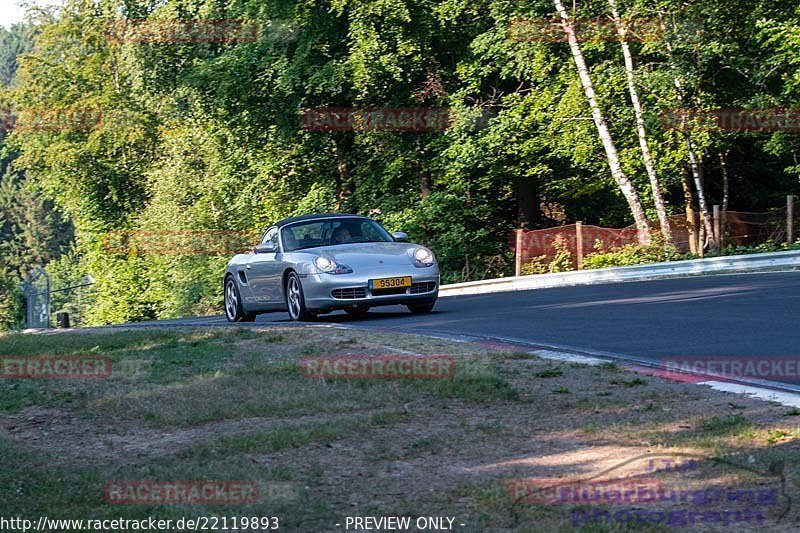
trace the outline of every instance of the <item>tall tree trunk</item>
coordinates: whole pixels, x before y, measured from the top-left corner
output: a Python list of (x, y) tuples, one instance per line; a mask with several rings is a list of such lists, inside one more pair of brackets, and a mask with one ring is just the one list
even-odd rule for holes
[[(703, 224), (704, 232), (706, 237), (702, 245), (704, 248), (706, 242), (710, 242), (712, 246), (716, 248), (717, 244), (714, 238), (711, 217), (708, 211), (703, 184), (702, 171), (699, 159), (691, 144), (691, 137), (685, 123), (685, 115), (682, 115), (681, 129), (689, 155), (689, 161), (698, 199), (698, 204)], [(680, 109), (684, 109), (683, 87), (675, 65), (673, 50), (671, 43), (668, 38), (664, 40), (670, 65), (670, 66), (675, 73), (674, 84), (676, 88), (676, 95)], [(664, 35), (668, 34), (665, 22), (664, 21), (663, 12), (658, 11), (659, 19)]]
[(698, 254), (698, 238), (696, 213), (694, 209), (694, 202), (692, 188), (687, 169), (683, 167), (682, 172), (682, 184), (684, 196), (687, 227), (689, 246), (689, 251), (694, 254)]
[(567, 37), (574, 61), (601, 141), (604, 147), (612, 176), (627, 201), (634, 218), (637, 229), (638, 239), (641, 244), (650, 244), (650, 233), (646, 215), (636, 189), (624, 173), (621, 167), (618, 154), (603, 114), (598, 104), (589, 72), (568, 14), (560, 0), (554, 0), (554, 5), (561, 18), (562, 25)]
[(617, 7), (616, 0), (608, 0), (615, 23), (620, 37), (620, 41), (623, 54), (630, 96), (636, 119), (636, 129), (644, 164), (649, 180), (662, 235), (665, 243), (670, 244), (672, 240), (672, 236), (662, 191), (655, 169), (654, 162), (649, 147), (642, 108), (635, 82), (633, 57), (627, 39), (627, 31), (623, 26)]
[(727, 160), (728, 151), (724, 152), (720, 151), (719, 154), (721, 169), (723, 184), (723, 192), (720, 237), (719, 245), (722, 249), (725, 245), (725, 239), (727, 231), (728, 221), (729, 197), (729, 178)]
[(430, 173), (425, 167), (420, 170), (420, 195), (422, 200), (426, 199), (430, 195), (432, 186), (432, 182)]
[[(698, 157), (691, 144), (691, 137), (684, 123), (680, 126), (683, 132), (689, 156), (690, 167), (697, 193), (698, 204), (705, 232), (705, 238), (701, 244), (704, 249), (706, 244), (710, 244), (713, 248), (718, 248), (714, 235), (710, 213), (709, 213), (704, 190), (702, 167)], [(675, 83), (678, 90), (678, 96), (680, 107), (683, 108), (683, 98), (681, 94), (681, 86), (679, 78), (675, 78)]]
[(530, 180), (526, 179), (521, 179), (517, 185), (517, 205), (518, 209), (517, 224), (518, 228), (531, 229), (538, 218), (538, 206), (536, 188)]

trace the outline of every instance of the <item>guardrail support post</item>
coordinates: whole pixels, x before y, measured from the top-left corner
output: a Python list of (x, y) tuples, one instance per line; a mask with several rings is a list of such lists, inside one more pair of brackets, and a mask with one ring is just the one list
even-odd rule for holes
[(577, 270), (582, 270), (583, 266), (583, 243), (582, 222), (578, 220), (575, 224), (576, 234), (576, 244), (577, 266)]
[(713, 205), (713, 220), (714, 240), (721, 249), (721, 235), (720, 224), (721, 220), (720, 213), (720, 205)]
[(65, 312), (60, 312), (62, 313), (57, 313), (57, 328), (70, 328), (70, 323), (69, 314)]
[(787, 195), (787, 217), (786, 221), (787, 227), (787, 244), (791, 245), (794, 241), (793, 220), (793, 195)]
[(515, 229), (515, 276), (521, 276), (522, 258), (522, 229)]

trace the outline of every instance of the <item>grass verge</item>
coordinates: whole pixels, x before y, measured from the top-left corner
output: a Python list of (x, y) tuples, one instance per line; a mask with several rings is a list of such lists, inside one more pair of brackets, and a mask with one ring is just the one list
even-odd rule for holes
[[(630, 372), (614, 364), (595, 367), (552, 363), (535, 356), (409, 335), (310, 327), (292, 328), (97, 331), (36, 335), (11, 335), (0, 338), (0, 356), (103, 355), (114, 361), (111, 377), (100, 380), (0, 379), (0, 516), (44, 516), (80, 519), (219, 516), (279, 516), (284, 530), (338, 531), (346, 516), (452, 517), (455, 529), (463, 531), (505, 530), (522, 531), (661, 531), (675, 528), (729, 531), (733, 523), (709, 523), (700, 512), (750, 508), (755, 515), (734, 525), (737, 530), (781, 531), (799, 519), (790, 502), (796, 498), (798, 437), (795, 409)], [(215, 504), (113, 505), (104, 500), (103, 487), (112, 480), (248, 480), (262, 488), (258, 501), (236, 506)], [(310, 379), (300, 370), (303, 357), (325, 356), (448, 355), (455, 358), (457, 372), (442, 379)], [(556, 503), (541, 497), (543, 489), (560, 484), (583, 488), (622, 481), (684, 490), (684, 501), (618, 502), (602, 500)], [(709, 501), (708, 491), (772, 489), (780, 488), (774, 500)], [(695, 523), (667, 524), (667, 518), (681, 512)], [(614, 515), (647, 510), (628, 524)], [(649, 519), (663, 512), (662, 523)]]

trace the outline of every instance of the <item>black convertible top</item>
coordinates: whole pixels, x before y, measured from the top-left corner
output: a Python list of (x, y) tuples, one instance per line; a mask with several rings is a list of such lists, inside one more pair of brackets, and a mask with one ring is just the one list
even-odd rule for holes
[(324, 213), (322, 214), (314, 214), (291, 217), (279, 221), (273, 225), (280, 227), (296, 222), (338, 217), (343, 217), (363, 219), (367, 219), (367, 217), (348, 213)]

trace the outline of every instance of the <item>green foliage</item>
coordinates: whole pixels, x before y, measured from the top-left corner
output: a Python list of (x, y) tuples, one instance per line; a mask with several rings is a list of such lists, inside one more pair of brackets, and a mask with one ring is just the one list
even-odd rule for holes
[[(509, 40), (509, 25), (517, 18), (551, 18), (552, 3), (520, 4), (491, 0), (470, 3), (433, 0), (341, 0), (319, 3), (290, 0), (245, 0), (238, 2), (114, 0), (67, 0), (63, 8), (37, 26), (36, 34), (16, 26), (0, 36), (0, 77), (17, 76), (0, 100), (18, 108), (85, 108), (101, 110), (103, 120), (84, 131), (15, 131), (1, 141), (5, 167), (13, 161), (14, 187), (5, 186), (30, 225), (3, 222), (1, 249), (14, 251), (6, 262), (13, 276), (33, 265), (57, 261), (49, 269), (67, 284), (90, 273), (97, 281), (85, 320), (97, 324), (219, 311), (222, 268), (229, 254), (110, 254), (101, 244), (105, 232), (128, 229), (261, 231), (278, 218), (317, 211), (344, 211), (376, 216), (391, 230), (402, 230), (437, 253), (444, 283), (511, 274), (508, 233), (522, 222), (535, 229), (577, 220), (617, 228), (630, 223), (629, 211), (611, 177), (566, 43)], [(682, 200), (681, 176), (687, 166), (686, 138), (658, 121), (659, 111), (678, 107), (675, 79), (681, 80), (686, 107), (794, 107), (798, 101), (797, 54), (800, 48), (796, 2), (750, 0), (725, 3), (635, 0), (623, 6), (625, 18), (650, 17), (663, 12), (667, 29), (663, 40), (631, 43), (657, 171), (673, 214)], [(727, 153), (731, 177), (731, 209), (758, 211), (776, 205), (786, 193), (797, 193), (798, 136), (694, 131), (690, 141), (703, 159), (709, 204), (722, 203), (718, 152)], [(581, 43), (625, 171), (649, 206), (649, 184), (643, 167), (618, 44), (612, 40)], [(315, 107), (439, 107), (452, 109), (453, 127), (438, 132), (312, 132), (300, 127), (301, 110)], [(104, 37), (105, 23), (119, 18), (152, 20), (237, 19), (259, 22), (262, 30), (256, 42), (176, 44), (111, 42)], [(585, 258), (586, 269), (673, 259), (675, 252), (654, 245), (594, 253)], [(559, 272), (573, 268), (574, 259), (564, 247), (551, 258), (535, 258), (522, 273)], [(606, 2), (576, 4), (576, 17), (600, 20), (609, 16)]]
[(769, 241), (753, 246), (731, 245), (726, 246), (718, 252), (718, 255), (739, 255), (761, 253), (796, 250), (800, 250), (800, 238), (796, 242), (790, 245), (785, 242), (779, 242)]
[(24, 301), (22, 293), (18, 286), (19, 280), (16, 276), (11, 275), (8, 271), (0, 265), (0, 331), (19, 329), (23, 327), (25, 318)]
[(36, 188), (35, 181), (21, 174), (12, 172), (10, 167), (5, 167), (5, 174), (0, 177), (0, 255), (4, 264), (19, 276), (26, 276), (28, 268), (33, 265), (43, 265), (67, 250), (72, 239), (72, 227), (60, 212), (54, 208), (52, 202), (46, 200)]
[(593, 269), (620, 266), (625, 266), (668, 261), (675, 260), (679, 255), (673, 247), (665, 246), (661, 243), (655, 242), (649, 245), (630, 244), (604, 251), (600, 251), (588, 254), (584, 258), (583, 265), (584, 269)]
[[(673, 247), (665, 246), (657, 241), (650, 245), (630, 244), (604, 251), (595, 252), (585, 256), (583, 265), (585, 269), (593, 269), (620, 266), (624, 266), (671, 261), (696, 259), (701, 257), (695, 254), (679, 254)], [(704, 257), (738, 255), (762, 253), (795, 250), (800, 250), (800, 239), (793, 244), (768, 242), (753, 246), (729, 245), (718, 251), (713, 251), (705, 254)]]
[(526, 263), (521, 266), (521, 275), (525, 275), (544, 274), (550, 272), (549, 267), (549, 260), (547, 255), (541, 255), (532, 258)]
[(17, 59), (20, 55), (29, 51), (32, 47), (35, 28), (26, 24), (19, 23), (11, 26), (10, 28), (0, 27), (0, 86), (10, 86), (17, 70)]
[(544, 370), (534, 373), (535, 377), (541, 378), (562, 377), (563, 373), (562, 369), (558, 367), (551, 367)]
[(751, 424), (742, 414), (730, 414), (725, 417), (714, 416), (709, 419), (703, 420), (700, 426), (705, 431), (717, 433), (726, 433), (736, 431), (751, 425)]
[[(95, 296), (95, 289), (90, 283), (92, 278), (87, 274), (85, 258), (71, 251), (64, 254), (48, 263), (46, 270), (51, 280), (51, 286), (60, 290), (51, 294), (51, 320), (54, 324), (58, 313), (65, 312), (69, 314), (71, 327), (79, 327), (85, 325), (84, 311), (94, 308)], [(62, 290), (70, 287), (75, 287), (69, 290)]]
[(21, 174), (13, 172), (8, 164), (10, 157), (0, 163), (0, 194), (0, 331), (20, 328), (25, 326), (25, 302), (19, 287), (33, 265), (44, 265), (58, 257), (68, 249), (72, 236), (72, 227), (50, 201), (45, 200), (37, 189), (34, 181)]
[(556, 251), (553, 256), (543, 255), (534, 257), (521, 266), (521, 275), (527, 275), (563, 272), (573, 270), (575, 260), (569, 248), (569, 243), (561, 236), (551, 244)]

